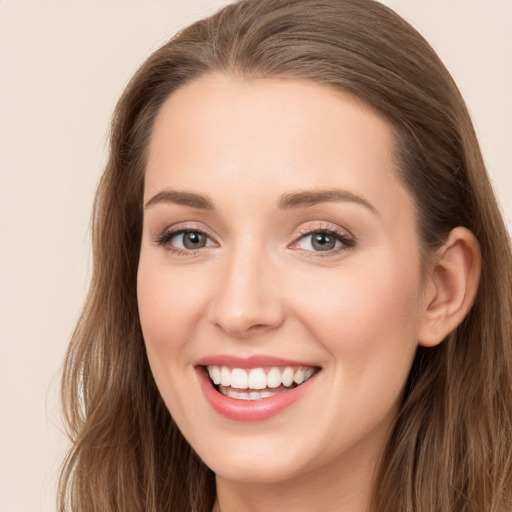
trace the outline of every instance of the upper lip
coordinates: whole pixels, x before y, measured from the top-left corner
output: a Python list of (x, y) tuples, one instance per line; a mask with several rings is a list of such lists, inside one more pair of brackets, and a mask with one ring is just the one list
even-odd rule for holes
[(244, 368), (248, 369), (252, 368), (269, 367), (281, 366), (302, 367), (315, 367), (316, 365), (303, 361), (293, 360), (266, 355), (255, 355), (244, 357), (222, 354), (205, 356), (195, 363), (198, 366), (224, 366), (234, 368)]

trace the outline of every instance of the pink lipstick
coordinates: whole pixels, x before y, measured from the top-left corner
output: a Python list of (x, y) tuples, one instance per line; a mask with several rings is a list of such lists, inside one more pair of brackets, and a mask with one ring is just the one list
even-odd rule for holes
[(253, 356), (245, 358), (223, 355), (207, 356), (198, 362), (196, 368), (201, 387), (208, 402), (216, 412), (230, 420), (239, 421), (262, 421), (278, 414), (301, 398), (314, 384), (315, 378), (320, 369), (308, 363), (267, 356)]

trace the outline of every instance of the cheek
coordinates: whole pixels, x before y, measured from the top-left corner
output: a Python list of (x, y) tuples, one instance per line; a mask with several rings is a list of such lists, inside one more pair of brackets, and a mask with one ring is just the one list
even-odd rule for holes
[(323, 347), (327, 353), (326, 366), (329, 383), (323, 390), (322, 401), (329, 410), (336, 411), (336, 421), (330, 423), (319, 416), (317, 420), (317, 428), (325, 428), (331, 438), (335, 439), (341, 426), (356, 437), (390, 421), (395, 416), (410, 369), (417, 345), (417, 331), (419, 327), (419, 316), (418, 297), (420, 292), (419, 277), (415, 270), (409, 273), (401, 272), (401, 266), (385, 265), (381, 262), (379, 268), (366, 266), (362, 272), (340, 272), (325, 280), (319, 278), (310, 280), (296, 301), (296, 312), (300, 307), (302, 321), (312, 335)]
[(140, 320), (148, 358), (153, 376), (164, 401), (176, 420), (186, 417), (185, 413), (190, 407), (186, 382), (182, 375), (190, 375), (189, 359), (186, 355), (188, 342), (193, 336), (199, 301), (199, 291), (196, 283), (188, 283), (193, 286), (186, 286), (186, 282), (180, 282), (180, 273), (169, 272), (169, 268), (141, 255), (137, 279), (137, 294)]
[(191, 372), (187, 364), (187, 342), (193, 334), (195, 314), (197, 310), (198, 299), (197, 288), (179, 282), (179, 278), (164, 267), (141, 256), (137, 279), (137, 291), (140, 321), (148, 359), (155, 382), (165, 403), (176, 421), (182, 420), (187, 416), (186, 411), (191, 407), (187, 399), (189, 395), (183, 377)]
[(184, 341), (191, 336), (193, 328), (201, 314), (202, 308), (201, 298), (204, 294), (204, 283), (194, 277), (194, 273), (186, 272), (171, 272), (165, 265), (161, 265), (141, 256), (137, 279), (137, 291), (139, 311), (141, 325), (148, 351), (153, 350), (160, 353), (175, 352)]
[(409, 355), (415, 349), (420, 317), (420, 309), (419, 304), (421, 292), (419, 266), (407, 261), (400, 261), (399, 255), (380, 255), (380, 258), (372, 258), (372, 263), (354, 268), (346, 268), (335, 269), (327, 275), (318, 274), (307, 279), (294, 295), (294, 306), (309, 329), (331, 354), (348, 364), (367, 363), (373, 355), (376, 363), (385, 360), (405, 354)]
[(160, 391), (169, 376), (168, 362), (172, 360), (172, 354), (177, 348), (172, 341), (175, 339), (171, 332), (172, 320), (174, 314), (173, 301), (167, 295), (160, 279), (145, 265), (145, 260), (141, 258), (138, 271), (137, 282), (137, 296), (140, 321), (148, 358), (154, 378)]

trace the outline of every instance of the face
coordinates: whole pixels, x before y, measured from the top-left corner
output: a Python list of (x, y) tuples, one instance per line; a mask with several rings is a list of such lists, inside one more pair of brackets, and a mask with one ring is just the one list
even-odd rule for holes
[(325, 471), (366, 471), (374, 465), (388, 437), (416, 348), (422, 308), (421, 269), (413, 200), (397, 177), (391, 126), (375, 112), (342, 93), (311, 81), (275, 80), (246, 81), (211, 74), (181, 88), (168, 98), (158, 115), (150, 141), (145, 179), (143, 236), (138, 273), (138, 295), (140, 318), (150, 365), (161, 395), (184, 436), (203, 460), (220, 478), (249, 482), (277, 482)]

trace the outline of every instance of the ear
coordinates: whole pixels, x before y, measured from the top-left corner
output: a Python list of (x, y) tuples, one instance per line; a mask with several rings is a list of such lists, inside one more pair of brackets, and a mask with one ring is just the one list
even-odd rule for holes
[(450, 232), (445, 243), (433, 256), (431, 272), (427, 279), (425, 291), (425, 307), (420, 325), (418, 343), (423, 346), (430, 347), (437, 345), (460, 324), (469, 311), (475, 300), (479, 281), (481, 265), (481, 256), (479, 244), (472, 232), (462, 227), (457, 227)]

